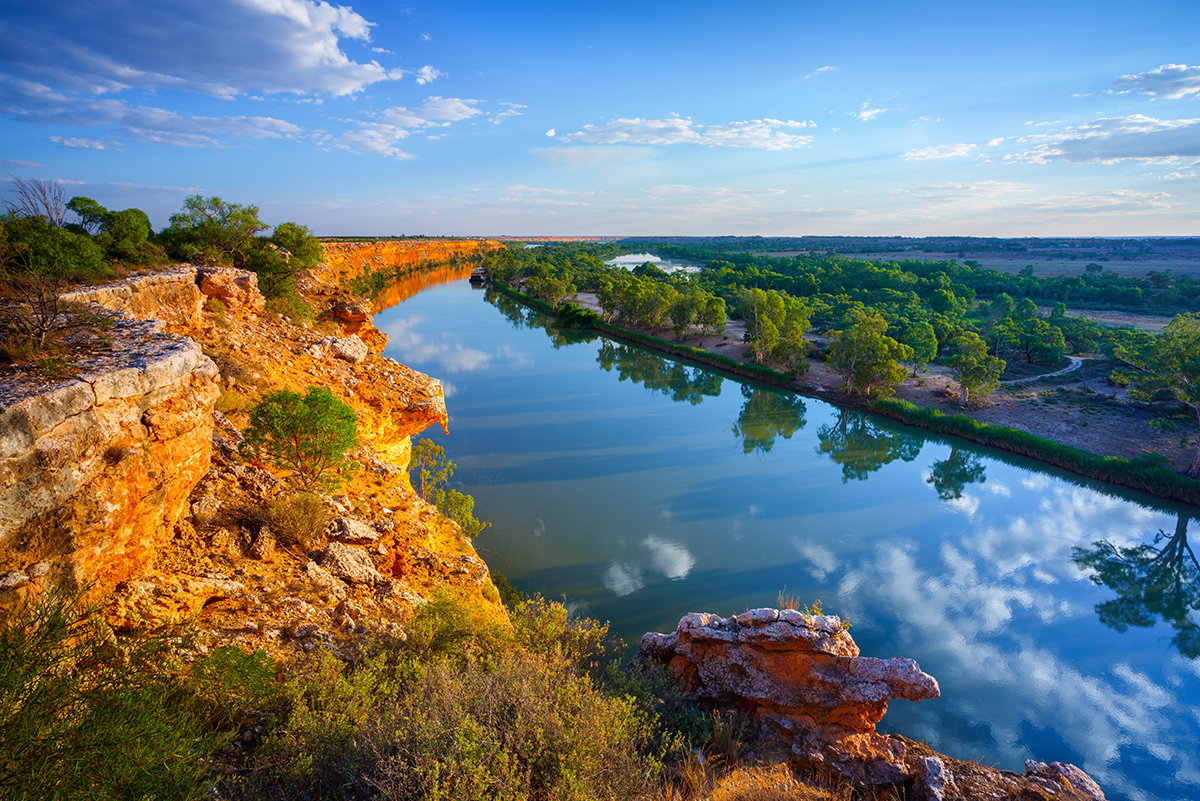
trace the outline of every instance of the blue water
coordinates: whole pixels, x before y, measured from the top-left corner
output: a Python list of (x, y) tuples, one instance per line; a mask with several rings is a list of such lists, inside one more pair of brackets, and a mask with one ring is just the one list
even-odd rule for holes
[[(392, 336), (386, 354), (444, 382), (452, 432), (428, 431), (458, 465), (453, 481), (476, 498), (476, 515), (493, 523), (475, 542), (490, 567), (525, 592), (539, 592), (602, 620), (630, 644), (648, 630), (669, 631), (688, 610), (728, 614), (776, 604), (781, 591), (851, 618), (853, 635), (866, 656), (909, 656), (940, 681), (943, 697), (918, 703), (895, 701), (879, 728), (920, 739), (951, 755), (1022, 772), (1024, 759), (1074, 762), (1098, 780), (1111, 799), (1187, 799), (1200, 797), (1200, 660), (1192, 657), (1200, 589), (1177, 533), (1200, 510), (1085, 481), (1007, 455), (730, 378), (604, 339), (572, 340), (507, 301), (458, 281), (433, 288), (377, 315), (376, 325)], [(1079, 559), (1100, 540), (1118, 548), (1176, 543), (1158, 568), (1174, 557), (1177, 586), (1163, 595), (1128, 580), (1117, 589), (1093, 582)]]

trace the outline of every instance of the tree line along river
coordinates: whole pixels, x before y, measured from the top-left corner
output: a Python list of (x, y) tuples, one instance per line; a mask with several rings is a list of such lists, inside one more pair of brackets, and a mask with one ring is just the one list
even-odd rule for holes
[(1069, 476), (1023, 459), (720, 374), (629, 345), (552, 328), (538, 314), (458, 280), (424, 290), (375, 316), (375, 325), (390, 336), (387, 356), (443, 380), (452, 433), (428, 432), (458, 465), (453, 481), (476, 499), (476, 516), (493, 523), (475, 542), (490, 567), (523, 591), (563, 600), (579, 613), (611, 622), (612, 631), (634, 646), (644, 631), (670, 631), (686, 611), (733, 613), (776, 604), (781, 592), (848, 617), (864, 655), (912, 657), (940, 681), (944, 697), (916, 704), (894, 701), (879, 728), (925, 741), (945, 753), (1021, 772), (1024, 759), (1075, 762), (1098, 780), (1111, 799), (1182, 799), (1200, 796), (1200, 614), (1200, 570), (1188, 537), (1200, 510)]

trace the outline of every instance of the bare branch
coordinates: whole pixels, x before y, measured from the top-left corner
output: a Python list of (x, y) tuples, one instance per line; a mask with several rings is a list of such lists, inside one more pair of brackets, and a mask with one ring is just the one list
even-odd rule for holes
[(60, 182), (47, 179), (26, 179), (10, 176), (12, 182), (9, 189), (15, 200), (6, 201), (7, 208), (18, 216), (27, 217), (38, 217), (55, 227), (61, 227), (65, 224), (66, 206), (65, 194)]

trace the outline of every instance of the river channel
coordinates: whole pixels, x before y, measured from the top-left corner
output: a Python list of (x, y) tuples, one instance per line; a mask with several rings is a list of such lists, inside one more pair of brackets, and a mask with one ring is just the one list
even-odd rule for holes
[(453, 484), (476, 498), (476, 516), (493, 524), (475, 542), (490, 567), (524, 592), (538, 592), (602, 621), (632, 646), (645, 631), (670, 631), (689, 610), (729, 614), (778, 603), (780, 592), (849, 618), (863, 655), (912, 657), (942, 685), (941, 699), (893, 702), (879, 729), (926, 741), (947, 754), (1023, 773), (1024, 760), (1075, 762), (1097, 779), (1111, 799), (1192, 799), (1200, 796), (1200, 573), (1189, 538), (1200, 540), (1200, 510), (1085, 480), (1012, 456), (716, 373), (601, 337), (568, 337), (523, 308), (457, 280), (428, 289), (376, 315), (375, 325), (391, 336), (386, 355), (443, 381), (450, 415), (450, 436), (432, 428), (424, 434), (445, 447), (457, 466)]

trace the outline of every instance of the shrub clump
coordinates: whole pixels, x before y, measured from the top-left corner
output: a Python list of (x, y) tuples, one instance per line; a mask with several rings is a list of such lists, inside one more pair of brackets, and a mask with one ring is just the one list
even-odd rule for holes
[(350, 475), (357, 466), (347, 456), (345, 452), (357, 446), (357, 414), (326, 387), (309, 386), (304, 396), (288, 389), (264, 393), (262, 401), (250, 411), (242, 448), (244, 456), (253, 459), (265, 459), (279, 469), (290, 470), (305, 490), (323, 489), (334, 490), (340, 485), (341, 478)]

